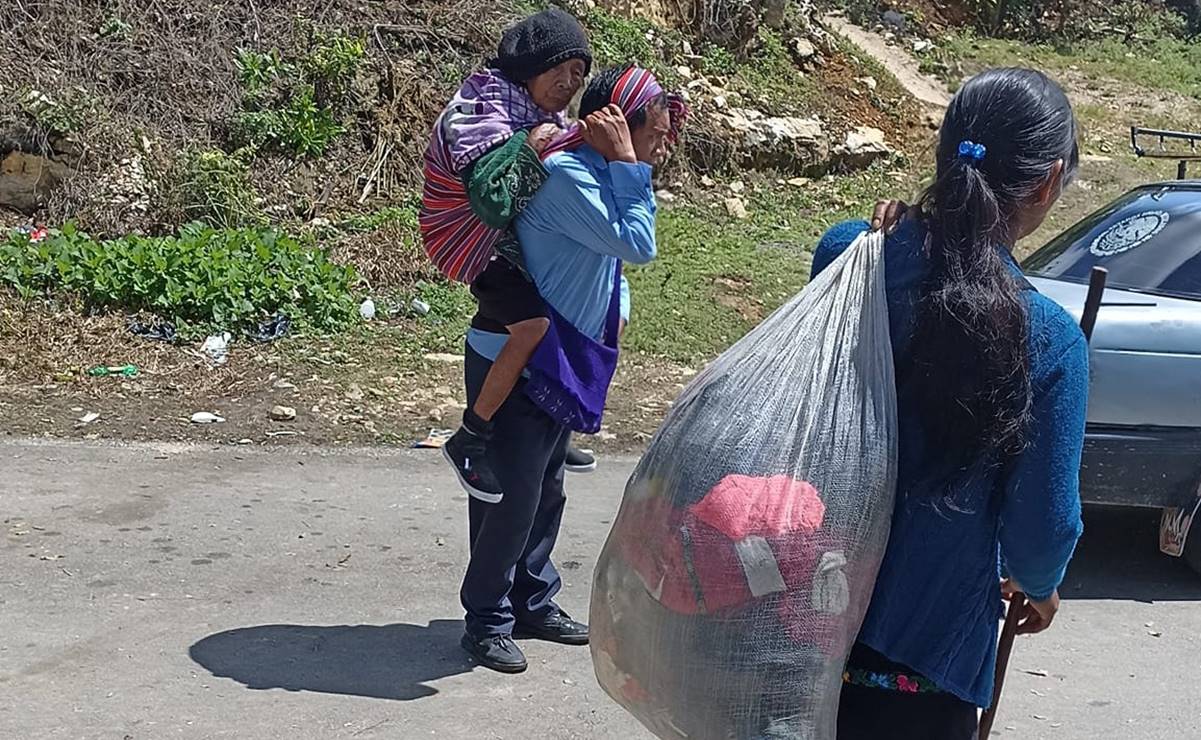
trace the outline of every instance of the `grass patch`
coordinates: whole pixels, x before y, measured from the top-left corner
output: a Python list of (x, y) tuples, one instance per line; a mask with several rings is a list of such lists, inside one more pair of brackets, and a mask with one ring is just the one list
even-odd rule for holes
[(663, 29), (644, 19), (622, 17), (598, 7), (588, 10), (582, 19), (588, 29), (598, 67), (602, 68), (633, 62), (652, 70), (667, 89), (678, 89), (688, 82), (678, 69), (687, 65), (692, 72), (727, 79), (726, 88), (766, 106), (780, 114), (795, 113), (818, 93), (817, 85), (796, 67), (782, 37), (766, 27), (761, 27), (752, 52), (746, 60), (741, 60), (732, 52), (718, 45), (707, 42), (692, 42), (698, 59), (685, 58), (685, 36), (677, 31)]
[(1109, 38), (1054, 44), (1030, 44), (1012, 40), (982, 39), (965, 33), (949, 37), (943, 43), (943, 51), (952, 58), (973, 60), (987, 66), (1031, 66), (1052, 72), (1078, 71), (1091, 78), (1118, 80), (1145, 88), (1174, 91), (1201, 100), (1201, 44), (1167, 36), (1127, 44), (1121, 39)]
[(609, 12), (598, 6), (585, 12), (581, 20), (589, 31), (589, 36), (598, 69), (633, 63), (654, 71), (657, 77), (664, 86), (670, 89), (679, 87), (683, 81), (673, 65), (675, 58), (683, 49), (683, 36), (676, 32), (662, 29), (644, 18), (628, 18)]
[[(803, 187), (782, 185), (773, 177), (761, 176), (757, 182), (748, 181), (748, 219), (740, 221), (727, 217), (722, 203), (728, 192), (701, 194), (696, 203), (660, 207), (658, 222), (659, 258), (648, 266), (626, 268), (632, 291), (632, 320), (623, 345), (629, 351), (689, 364), (707, 361), (733, 343), (807, 283), (812, 250), (828, 226), (850, 218), (865, 218), (878, 197), (912, 197), (916, 182), (912, 176), (876, 166), (855, 175), (823, 178)], [(465, 286), (424, 278), (412, 288), (374, 296), (378, 311), (409, 316), (413, 297), (430, 305), (429, 313), (404, 324), (405, 330), (388, 334), (400, 357), (413, 361), (430, 352), (459, 352), (476, 303)], [(333, 226), (344, 233), (358, 233), (405, 223), (416, 213), (402, 206), (334, 221)]]
[(404, 205), (385, 206), (372, 212), (351, 214), (337, 220), (334, 225), (342, 233), (363, 233), (372, 232), (387, 226), (396, 226), (409, 231), (414, 239), (419, 239), (419, 226), (418, 217), (420, 206), (419, 196), (413, 194)]
[(355, 269), (336, 265), (313, 242), (270, 229), (220, 230), (198, 224), (184, 226), (176, 236), (155, 237), (127, 236), (117, 239), (96, 240), (68, 224), (36, 244), (23, 234), (13, 234), (0, 243), (0, 281), (28, 300), (39, 295), (58, 295), (81, 300), (87, 307), (152, 313), (175, 324), (180, 338), (195, 338), (215, 330), (244, 331), (271, 315), (282, 312), (300, 327), (329, 332), (346, 326), (355, 317), (357, 305), (352, 290), (357, 280)]
[(848, 218), (865, 218), (878, 197), (910, 197), (914, 183), (909, 176), (890, 172), (885, 167), (874, 167), (856, 175), (820, 180), (800, 189), (767, 179), (757, 186), (749, 199), (750, 217), (743, 222), (726, 218), (721, 203), (661, 209), (658, 224), (659, 258), (648, 266), (629, 269), (633, 314), (625, 345), (629, 349), (685, 363), (705, 361), (725, 349), (807, 284), (813, 247), (828, 227)]
[(758, 31), (758, 45), (746, 63), (738, 63), (732, 77), (734, 89), (766, 103), (772, 110), (790, 114), (798, 112), (805, 103), (813, 98), (818, 89), (813, 80), (800, 72), (794, 63), (782, 38), (775, 32), (763, 26)]

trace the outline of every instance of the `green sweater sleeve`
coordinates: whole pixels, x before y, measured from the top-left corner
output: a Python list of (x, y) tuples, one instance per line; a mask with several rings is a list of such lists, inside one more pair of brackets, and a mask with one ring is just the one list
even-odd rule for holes
[(537, 154), (526, 143), (529, 133), (522, 131), (513, 135), (508, 141), (492, 150), (476, 161), (464, 174), (464, 184), (474, 213), (489, 227), (499, 229), (507, 228), (545, 181), (548, 175)]

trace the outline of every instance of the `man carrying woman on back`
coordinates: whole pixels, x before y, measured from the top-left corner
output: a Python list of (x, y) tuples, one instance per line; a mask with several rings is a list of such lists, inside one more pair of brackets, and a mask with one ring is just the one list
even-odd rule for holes
[(655, 204), (650, 171), (665, 155), (683, 120), (682, 102), (666, 94), (649, 71), (629, 67), (598, 74), (583, 97), (580, 123), (564, 134), (564, 111), (589, 71), (591, 59), (584, 31), (571, 16), (553, 9), (530, 17), (506, 31), (493, 67), (470, 77), (437, 123), (428, 154), (421, 224), (427, 251), (446, 275), (469, 282), (480, 305), (467, 341), (466, 380), (469, 407), (462, 427), (445, 450), (469, 496), (471, 558), (460, 595), (467, 615), (463, 647), (485, 666), (509, 673), (524, 670), (527, 662), (512, 638), (514, 633), (570, 644), (587, 644), (588, 627), (572, 620), (552, 601), (561, 584), (551, 558), (564, 504), (563, 483), (571, 431), (597, 432), (616, 362), (618, 337), (628, 319), (629, 299), (621, 262), (646, 263), (655, 256)]

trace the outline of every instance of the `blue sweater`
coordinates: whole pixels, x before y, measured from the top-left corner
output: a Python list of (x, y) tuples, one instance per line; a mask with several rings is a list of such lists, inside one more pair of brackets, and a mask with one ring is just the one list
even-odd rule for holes
[[(899, 453), (898, 488), (890, 540), (859, 640), (893, 661), (909, 666), (944, 690), (981, 707), (990, 705), (994, 679), (998, 622), (1004, 612), (998, 585), (1001, 557), (1009, 574), (1036, 600), (1046, 599), (1060, 585), (1082, 529), (1078, 481), (1088, 388), (1088, 346), (1078, 325), (1062, 308), (1033, 290), (1027, 291), (1033, 414), (1025, 451), (1005, 466), (983, 466), (973, 475), (955, 481), (932, 481), (939, 453), (923, 442), (919, 407), (902, 385), (898, 387)], [(885, 244), (885, 269), (892, 344), (898, 366), (903, 362), (920, 288), (929, 267), (922, 248), (925, 235), (922, 225), (907, 220)], [(869, 226), (861, 221), (843, 223), (829, 230), (814, 255), (813, 274), (822, 271)], [(948, 501), (931, 487), (940, 484), (952, 492)]]
[[(655, 229), (656, 205), (651, 180), (651, 166), (640, 163), (608, 162), (597, 152), (586, 144), (575, 151), (555, 154), (544, 163), (550, 175), (517, 219), (516, 230), (528, 270), (544, 300), (583, 333), (599, 339), (603, 332), (614, 288), (614, 273), (618, 263), (644, 264), (653, 260), (657, 253)], [(467, 338), (473, 350), (494, 361), (509, 337), (472, 329)], [(629, 289), (623, 277), (620, 298), (622, 319), (629, 320)]]

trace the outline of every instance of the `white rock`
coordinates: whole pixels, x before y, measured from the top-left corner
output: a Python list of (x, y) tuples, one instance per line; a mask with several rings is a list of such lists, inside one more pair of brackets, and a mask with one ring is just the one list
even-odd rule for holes
[(294, 408), (280, 405), (276, 405), (271, 410), (269, 414), (270, 419), (276, 421), (293, 421), (298, 414)]
[(432, 362), (447, 364), (455, 364), (464, 362), (464, 356), (455, 354), (443, 353), (431, 353), (424, 356), (425, 360)]
[(791, 50), (798, 60), (805, 61), (809, 60), (817, 56), (817, 50), (813, 43), (805, 38), (798, 37), (793, 39), (790, 43)]
[(191, 423), (198, 424), (224, 423), (226, 419), (210, 412), (195, 412), (190, 418)]
[(815, 118), (783, 117), (770, 117), (757, 110), (736, 108), (724, 113), (721, 118), (727, 128), (733, 132), (740, 141), (743, 158), (751, 164), (763, 164), (785, 169), (791, 166), (806, 167), (823, 163), (829, 156), (830, 144), (822, 122)]
[(725, 206), (728, 214), (733, 218), (741, 220), (748, 218), (749, 214), (745, 203), (740, 197), (731, 197), (725, 200)]
[(854, 168), (862, 168), (875, 161), (892, 155), (893, 151), (886, 143), (884, 131), (870, 127), (858, 127), (848, 132), (843, 144), (835, 150), (835, 159), (844, 166)]

